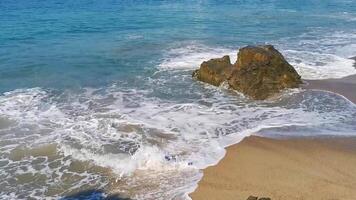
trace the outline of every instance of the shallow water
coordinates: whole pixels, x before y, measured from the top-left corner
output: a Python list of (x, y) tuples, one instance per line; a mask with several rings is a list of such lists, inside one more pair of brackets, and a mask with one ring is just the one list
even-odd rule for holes
[(0, 197), (4, 199), (58, 199), (81, 191), (95, 189), (133, 199), (187, 199), (186, 193), (193, 190), (202, 175), (198, 170), (216, 163), (225, 154), (224, 147), (237, 142), (251, 134), (288, 136), (309, 135), (356, 135), (356, 106), (337, 94), (318, 91), (290, 90), (273, 99), (265, 101), (252, 101), (238, 93), (226, 89), (213, 87), (192, 80), (191, 73), (203, 60), (228, 54), (235, 60), (238, 47), (250, 44), (270, 43), (275, 45), (296, 68), (303, 78), (315, 79), (334, 78), (355, 74), (356, 70), (350, 57), (356, 55), (356, 1), (351, 1), (247, 1), (148, 1), (74, 1), (0, 1), (0, 124)]

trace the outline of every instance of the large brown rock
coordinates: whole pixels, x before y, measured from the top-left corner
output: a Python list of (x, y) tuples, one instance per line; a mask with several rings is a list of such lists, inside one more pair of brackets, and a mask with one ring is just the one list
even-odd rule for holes
[(262, 46), (249, 46), (239, 49), (238, 58), (234, 65), (230, 65), (230, 60), (228, 56), (218, 59), (213, 59), (202, 63), (200, 69), (194, 72), (193, 76), (197, 77), (198, 80), (218, 86), (223, 82), (227, 81), (230, 87), (254, 99), (261, 100), (265, 99), (277, 93), (286, 88), (296, 88), (302, 83), (301, 78), (296, 71), (272, 45), (266, 45)]
[(233, 88), (255, 99), (265, 99), (274, 94), (286, 88), (296, 88), (301, 82), (302, 84), (301, 78), (296, 71), (273, 46), (269, 45), (263, 46), (248, 46), (241, 49), (238, 54), (238, 59), (235, 65), (236, 69), (228, 79), (229, 85)]

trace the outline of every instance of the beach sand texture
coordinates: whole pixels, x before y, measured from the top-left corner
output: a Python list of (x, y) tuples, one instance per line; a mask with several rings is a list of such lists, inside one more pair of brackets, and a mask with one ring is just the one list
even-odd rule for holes
[(287, 199), (310, 200), (354, 200), (356, 197), (356, 138), (309, 138), (287, 139), (283, 140), (264, 138), (256, 136), (252, 136), (244, 139), (241, 143), (227, 148), (227, 154), (218, 165), (210, 167), (204, 170), (204, 176), (195, 192), (190, 195), (193, 200), (245, 200), (249, 195), (270, 197), (274, 200), (283, 200)]

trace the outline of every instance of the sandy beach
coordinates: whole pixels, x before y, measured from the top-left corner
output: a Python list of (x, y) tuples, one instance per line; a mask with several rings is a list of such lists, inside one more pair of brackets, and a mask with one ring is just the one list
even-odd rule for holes
[[(356, 165), (355, 161), (356, 131), (356, 0), (328, 0), (324, 1), (286, 0), (265, 1), (261, 0), (235, 1), (203, 0), (156, 1), (26, 0), (0, 0), (0, 200), (44, 199), (77, 200), (85, 199), (106, 200), (189, 200), (189, 194), (195, 199), (213, 200), (222, 199), (246, 200), (250, 195), (286, 200), (295, 199), (356, 200)], [(251, 198), (247, 200), (272, 200), (267, 198)]]
[[(200, 182), (197, 190), (190, 195), (193, 200), (246, 200), (250, 195), (261, 197), (269, 197), (274, 200), (283, 200), (287, 199), (294, 200), (338, 200), (352, 200), (356, 199), (356, 137), (351, 137), (345, 138), (340, 137), (334, 138), (305, 138), (275, 139), (252, 136), (245, 139), (241, 142), (228, 148), (225, 157), (216, 165), (203, 170), (204, 176)], [(342, 95), (355, 103), (356, 101), (356, 76), (350, 76), (340, 79), (316, 80), (307, 80), (304, 88), (309, 89), (324, 90), (334, 92)]]
[(347, 200), (354, 200), (356, 196), (356, 138), (309, 138), (287, 139), (283, 140), (264, 138), (256, 136), (252, 136), (245, 139), (241, 142), (228, 148), (226, 156), (222, 159), (218, 165), (210, 167), (204, 170), (204, 177), (200, 182), (198, 188), (191, 196), (193, 200), (246, 200), (250, 195), (262, 197), (269, 197), (274, 200), (296, 199), (321, 200), (334, 200), (338, 199)]

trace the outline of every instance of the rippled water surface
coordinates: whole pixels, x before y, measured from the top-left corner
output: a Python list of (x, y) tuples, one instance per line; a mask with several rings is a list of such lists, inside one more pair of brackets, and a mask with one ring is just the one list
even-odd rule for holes
[(103, 191), (104, 195), (118, 194), (122, 197), (134, 199), (187, 199), (187, 193), (193, 190), (202, 175), (199, 170), (215, 163), (224, 156), (224, 147), (238, 142), (249, 134), (292, 136), (301, 135), (356, 135), (356, 106), (337, 94), (319, 91), (290, 90), (273, 99), (262, 101), (253, 101), (236, 92), (199, 83), (191, 78), (191, 73), (204, 60), (229, 54), (232, 60), (236, 59), (237, 49), (245, 45), (269, 43), (275, 45), (305, 79), (339, 78), (356, 73), (351, 57), (356, 55), (356, 0), (274, 1), (122, 1), (108, 0), (98, 1), (80, 0), (76, 1), (0, 0), (0, 199), (58, 199), (82, 191), (94, 189)]

